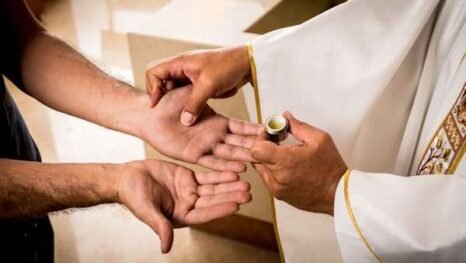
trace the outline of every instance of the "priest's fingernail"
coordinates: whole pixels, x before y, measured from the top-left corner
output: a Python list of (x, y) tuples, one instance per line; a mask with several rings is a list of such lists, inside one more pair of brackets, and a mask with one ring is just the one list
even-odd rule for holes
[(184, 111), (181, 116), (181, 123), (185, 126), (190, 126), (194, 121), (195, 120), (193, 115), (190, 113), (186, 111)]
[(295, 116), (289, 111), (285, 111), (283, 115), (287, 115), (294, 119), (295, 119)]

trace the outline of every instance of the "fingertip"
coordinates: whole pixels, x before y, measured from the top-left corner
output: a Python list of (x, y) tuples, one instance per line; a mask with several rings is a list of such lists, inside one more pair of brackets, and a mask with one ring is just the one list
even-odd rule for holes
[(251, 186), (249, 182), (245, 181), (243, 181), (244, 183), (244, 189), (243, 190), (247, 192), (249, 192), (251, 190)]
[(283, 115), (289, 122), (290, 126), (295, 126), (300, 123), (300, 121), (294, 117), (294, 116), (291, 112), (287, 111), (286, 110), (283, 114)]
[(230, 203), (226, 203), (222, 204), (224, 212), (223, 211), (224, 216), (226, 216), (234, 214), (240, 210), (240, 204), (239, 204), (236, 202), (228, 202)]
[(168, 253), (171, 249), (173, 244), (173, 237), (174, 233), (173, 232), (173, 228), (170, 222), (167, 221), (161, 226), (159, 231), (160, 231), (159, 235), (161, 252), (164, 254)]
[(288, 119), (295, 119), (294, 115), (289, 111), (287, 109), (282, 115)]
[(247, 168), (245, 164), (243, 163), (238, 162), (234, 162), (230, 164), (230, 168), (232, 172), (240, 173), (245, 172)]
[(238, 173), (234, 172), (223, 172), (226, 180), (229, 181), (234, 182), (232, 181), (237, 181), (239, 180), (239, 176)]
[(181, 115), (180, 120), (182, 124), (182, 125), (187, 126), (191, 126), (195, 121), (195, 116), (191, 113), (185, 110), (184, 110)]
[(151, 95), (150, 104), (150, 108), (154, 108), (156, 106), (157, 102), (157, 101), (154, 95)]
[(251, 202), (252, 198), (252, 195), (248, 192), (237, 192), (236, 195), (236, 200), (235, 200), (238, 205), (238, 209), (240, 205), (243, 205), (248, 203)]
[(163, 95), (160, 89), (156, 87), (155, 86), (152, 93), (150, 93), (150, 107), (152, 108), (156, 106), (160, 100)]
[(221, 171), (227, 173), (231, 173), (231, 175), (228, 175), (233, 177), (234, 174), (236, 180), (240, 179), (239, 178), (239, 173), (241, 173), (245, 171), (247, 167), (246, 166), (244, 163), (237, 161), (227, 161), (223, 166), (221, 169), (218, 169), (216, 170)]
[(248, 202), (251, 202), (253, 200), (253, 196), (250, 192), (249, 195), (250, 197)]
[(228, 209), (230, 212), (230, 214), (233, 214), (239, 211), (240, 209), (240, 205), (237, 203), (233, 202), (225, 205), (228, 205)]

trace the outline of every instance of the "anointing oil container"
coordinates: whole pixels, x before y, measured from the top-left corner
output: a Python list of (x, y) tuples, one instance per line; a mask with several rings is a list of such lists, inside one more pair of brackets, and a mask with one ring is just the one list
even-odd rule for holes
[(285, 140), (288, 136), (289, 129), (289, 125), (288, 120), (284, 117), (280, 115), (273, 115), (266, 119), (264, 126), (267, 137), (268, 140), (273, 142), (278, 143)]

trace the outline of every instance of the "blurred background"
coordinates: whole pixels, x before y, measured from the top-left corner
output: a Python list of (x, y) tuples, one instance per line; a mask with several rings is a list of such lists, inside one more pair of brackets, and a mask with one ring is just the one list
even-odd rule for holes
[[(341, 2), (337, 0), (27, 0), (31, 9), (50, 32), (70, 44), (107, 72), (139, 88), (143, 88), (144, 69), (150, 61), (193, 49), (217, 47), (243, 44), (257, 36), (275, 29), (301, 23)], [(147, 227), (130, 214), (125, 208), (118, 205), (103, 205), (87, 209), (71, 210), (52, 214), (51, 218), (55, 233), (55, 248), (56, 262), (267, 262), (280, 262), (274, 231), (270, 195), (250, 167), (243, 177), (252, 184), (253, 202), (243, 207), (237, 215), (193, 228), (175, 230), (175, 243), (169, 255), (160, 255), (158, 237)], [(106, 129), (44, 107), (8, 83), (10, 89), (41, 151), (44, 162), (120, 162), (148, 158), (165, 158), (136, 138)], [(234, 98), (210, 103), (216, 110), (228, 116), (255, 121), (255, 109), (250, 88), (244, 88)]]

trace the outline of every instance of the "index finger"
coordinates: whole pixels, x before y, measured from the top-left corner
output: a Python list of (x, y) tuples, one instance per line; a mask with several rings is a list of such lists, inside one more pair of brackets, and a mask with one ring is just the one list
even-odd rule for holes
[(232, 119), (228, 119), (228, 127), (229, 131), (233, 134), (243, 135), (247, 136), (252, 135), (256, 135), (260, 131), (261, 125), (254, 123), (251, 122)]
[(182, 56), (175, 56), (170, 58), (160, 59), (149, 63), (146, 70), (146, 74), (151, 74), (157, 77), (158, 79), (163, 80), (181, 79), (186, 78), (183, 67), (181, 66), (182, 62)]
[(229, 183), (238, 181), (239, 177), (237, 173), (231, 172), (218, 172), (212, 171), (214, 172), (197, 172), (195, 173), (195, 177), (197, 181), (200, 185), (211, 184)]
[(163, 89), (164, 91), (164, 86), (162, 81), (159, 78), (154, 75), (150, 74), (146, 74), (146, 79), (145, 84), (147, 93), (149, 94), (151, 99), (150, 102), (150, 107), (153, 108), (160, 100), (164, 94)]

